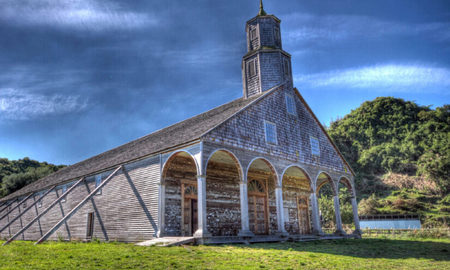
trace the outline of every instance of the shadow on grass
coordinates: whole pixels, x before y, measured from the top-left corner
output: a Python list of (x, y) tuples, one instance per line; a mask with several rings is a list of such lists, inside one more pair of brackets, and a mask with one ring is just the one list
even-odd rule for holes
[(326, 240), (306, 242), (292, 242), (265, 244), (252, 244), (246, 248), (296, 251), (301, 252), (308, 252), (329, 254), (365, 258), (408, 259), (406, 258), (429, 259), (439, 261), (450, 261), (450, 243), (446, 242), (432, 241), (422, 241), (393, 239), (345, 239), (341, 240)]

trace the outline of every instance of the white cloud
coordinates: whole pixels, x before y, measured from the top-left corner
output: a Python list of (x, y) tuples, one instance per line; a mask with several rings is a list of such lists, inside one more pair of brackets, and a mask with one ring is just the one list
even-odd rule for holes
[(356, 15), (335, 15), (317, 16), (308, 14), (295, 13), (284, 16), (284, 21), (288, 29), (295, 29), (286, 32), (286, 38), (292, 41), (315, 41), (319, 42), (332, 41), (342, 41), (352, 39), (367, 38), (372, 39), (389, 36), (419, 36), (423, 38), (428, 38), (439, 41), (446, 41), (450, 40), (450, 23), (446, 22), (420, 23), (409, 23), (381, 20), (373, 17)]
[(148, 14), (123, 10), (120, 6), (105, 1), (93, 0), (60, 0), (56, 1), (48, 0), (26, 0), (22, 1), (10, 0), (5, 0), (0, 6), (0, 18), (11, 23), (22, 25), (36, 25), (49, 26), (59, 28), (66, 28), (97, 31), (115, 29), (123, 29), (138, 28), (158, 24), (158, 19), (154, 17), (150, 17)]
[(68, 96), (56, 94), (52, 95), (33, 94), (26, 91), (8, 88), (9, 89), (0, 89), (0, 119), (19, 120), (26, 120), (45, 116), (54, 115), (77, 112), (84, 110), (88, 104), (87, 100), (83, 99), (79, 96)]
[(381, 90), (417, 92), (425, 91), (427, 92), (448, 91), (450, 84), (450, 70), (445, 68), (417, 65), (405, 65), (388, 64), (384, 65), (380, 65), (332, 71), (308, 75), (297, 75), (294, 80), (299, 86), (320, 87), (327, 87), (364, 88), (370, 88), (376, 90)]

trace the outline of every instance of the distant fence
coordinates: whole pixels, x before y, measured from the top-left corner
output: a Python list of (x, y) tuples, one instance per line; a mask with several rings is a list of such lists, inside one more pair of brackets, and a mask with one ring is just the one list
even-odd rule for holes
[(376, 216), (360, 216), (360, 227), (363, 229), (400, 229), (398, 230), (407, 229), (421, 229), (421, 223), (418, 215), (378, 215)]
[(408, 237), (427, 238), (450, 238), (450, 227), (442, 227), (440, 228), (433, 228), (411, 229), (362, 229), (364, 237), (390, 236), (404, 236)]

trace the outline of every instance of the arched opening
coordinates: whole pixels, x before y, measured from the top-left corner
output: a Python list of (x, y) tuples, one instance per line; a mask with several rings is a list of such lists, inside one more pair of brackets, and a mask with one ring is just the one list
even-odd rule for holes
[(207, 225), (208, 231), (214, 236), (236, 236), (241, 228), (240, 188), (239, 184), (241, 180), (242, 170), (238, 160), (232, 153), (226, 150), (216, 150), (210, 157), (207, 162), (206, 175), (206, 199)]
[(334, 203), (334, 197), (336, 193), (331, 177), (325, 173), (321, 172), (316, 181), (317, 188), (316, 189), (319, 206), (319, 213), (320, 221), (322, 229), (325, 233), (333, 233), (336, 228), (336, 223)]
[(189, 153), (182, 151), (174, 154), (168, 159), (164, 166), (162, 174), (162, 180), (165, 185), (165, 201), (164, 218), (165, 222), (164, 231), (164, 235), (171, 236), (190, 236), (194, 234), (198, 227), (197, 194), (197, 165), (193, 157)]
[(350, 233), (355, 230), (353, 211), (352, 204), (351, 200), (353, 196), (353, 189), (351, 184), (349, 180), (345, 177), (341, 177), (339, 183), (339, 193), (338, 191), (339, 196), (340, 210), (343, 227), (344, 231)]
[(310, 180), (305, 171), (297, 166), (291, 166), (286, 169), (283, 175), (282, 181), (283, 199), (285, 226), (286, 231), (290, 234), (299, 234), (303, 235), (307, 234), (311, 234), (311, 204), (310, 200), (311, 190)]
[(277, 175), (272, 165), (266, 160), (262, 158), (257, 158), (250, 163), (247, 173), (248, 206), (249, 222), (250, 231), (258, 235), (267, 234), (278, 230), (277, 219), (275, 189), (277, 181)]

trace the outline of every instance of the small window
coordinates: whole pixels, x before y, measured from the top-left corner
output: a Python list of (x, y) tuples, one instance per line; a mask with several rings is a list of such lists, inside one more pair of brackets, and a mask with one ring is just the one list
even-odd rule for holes
[[(102, 178), (101, 174), (97, 175), (95, 177), (95, 187), (97, 188), (102, 182)], [(102, 194), (102, 190), (100, 188), (97, 193), (96, 194), (96, 195), (100, 195)]]
[(289, 114), (296, 115), (296, 109), (295, 102), (293, 96), (286, 94), (286, 105), (287, 111)]
[(284, 58), (284, 71), (285, 75), (289, 75), (290, 73), (289, 67), (289, 63), (288, 59)]
[[(65, 192), (66, 194), (67, 189), (67, 185), (63, 185), (62, 188), (61, 194), (62, 192), (61, 197)], [(62, 198), (61, 202), (66, 202), (66, 198), (64, 195), (64, 198)]]
[(280, 39), (280, 33), (278, 28), (274, 28), (274, 39), (277, 43)]
[(277, 136), (276, 125), (273, 123), (271, 123), (266, 121), (264, 122), (265, 126), (265, 134), (266, 142), (273, 144), (277, 144)]
[(248, 73), (249, 71), (249, 77), (253, 77), (256, 76), (256, 60), (252, 60), (247, 63)]
[(320, 152), (319, 141), (318, 139), (314, 137), (310, 137), (311, 151), (312, 155), (319, 156), (320, 156)]
[(90, 239), (93, 237), (94, 227), (94, 214), (93, 212), (89, 212), (87, 216), (87, 227), (86, 236), (89, 240)]
[(252, 41), (257, 38), (256, 27), (251, 29), (250, 30), (250, 40), (252, 40)]

